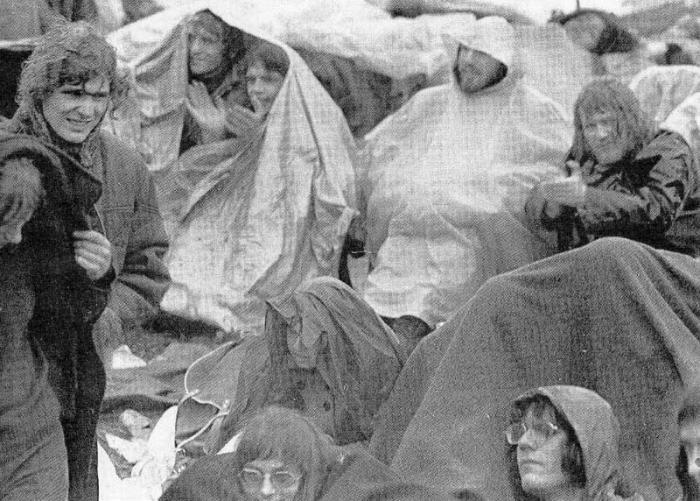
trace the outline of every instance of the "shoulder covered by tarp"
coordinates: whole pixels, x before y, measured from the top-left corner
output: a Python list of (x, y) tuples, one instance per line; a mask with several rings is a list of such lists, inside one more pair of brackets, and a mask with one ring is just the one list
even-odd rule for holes
[(638, 73), (628, 84), (639, 100), (642, 110), (647, 113), (657, 126), (666, 119), (669, 115), (684, 99), (700, 90), (700, 68), (695, 66), (679, 65), (681, 66), (652, 66)]
[[(253, 30), (245, 32), (250, 36), (276, 45), (284, 50), (291, 65), (262, 129), (245, 140), (234, 139), (192, 148), (179, 159), (169, 158), (160, 179), (193, 181), (190, 189), (184, 190), (167, 260), (173, 283), (160, 305), (167, 311), (211, 323), (225, 330), (257, 330), (262, 326), (265, 300), (285, 313), (292, 293), (301, 282), (311, 277), (336, 274), (342, 242), (355, 210), (355, 144), (342, 114), (298, 55), (286, 46)], [(153, 130), (153, 138), (170, 144), (169, 148), (178, 150), (187, 80), (186, 42), (181, 25), (177, 25), (155, 49), (135, 66), (142, 83), (142, 106), (154, 112), (146, 126)], [(213, 12), (233, 27), (240, 27), (231, 10), (217, 9)], [(158, 187), (161, 192), (178, 186), (174, 183)], [(165, 89), (165, 95), (153, 90)]]

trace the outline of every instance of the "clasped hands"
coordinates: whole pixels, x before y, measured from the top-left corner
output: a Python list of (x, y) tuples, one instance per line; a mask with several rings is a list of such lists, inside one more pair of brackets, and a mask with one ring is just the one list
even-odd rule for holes
[(237, 137), (244, 135), (250, 130), (262, 122), (263, 117), (241, 106), (233, 105), (228, 110), (224, 99), (220, 96), (210, 96), (203, 82), (193, 81), (188, 87), (187, 110), (200, 127), (212, 140), (223, 139), (227, 131)]
[(568, 161), (567, 165), (572, 172), (571, 176), (561, 179), (542, 182), (537, 187), (540, 197), (547, 203), (545, 207), (545, 212), (548, 216), (553, 217), (559, 214), (562, 206), (578, 207), (584, 205), (587, 186), (582, 178), (580, 165), (574, 161)]

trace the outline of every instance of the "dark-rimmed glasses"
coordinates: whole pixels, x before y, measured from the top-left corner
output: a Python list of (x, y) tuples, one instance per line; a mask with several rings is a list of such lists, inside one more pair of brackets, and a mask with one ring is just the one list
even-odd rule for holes
[(264, 472), (252, 467), (244, 467), (239, 474), (239, 478), (244, 488), (248, 490), (256, 490), (260, 489), (267, 475), (271, 484), (278, 489), (285, 489), (293, 486), (296, 482), (300, 480), (301, 476), (285, 470), (279, 470), (271, 472)]

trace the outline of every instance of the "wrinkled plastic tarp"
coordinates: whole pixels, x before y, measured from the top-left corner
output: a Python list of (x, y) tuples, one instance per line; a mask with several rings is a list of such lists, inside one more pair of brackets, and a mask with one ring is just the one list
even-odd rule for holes
[[(179, 205), (179, 210), (165, 210), (166, 214), (176, 215), (179, 219), (171, 222), (171, 248), (166, 258), (173, 283), (160, 304), (165, 311), (210, 323), (228, 331), (237, 330), (257, 332), (262, 328), (265, 300), (285, 313), (292, 293), (299, 283), (314, 276), (336, 274), (342, 241), (355, 211), (355, 145), (342, 114), (297, 54), (281, 44), (290, 59), (290, 69), (262, 130), (247, 141), (232, 140), (194, 148), (177, 161), (182, 126), (186, 80), (186, 40), (179, 25), (135, 69), (142, 116), (149, 117), (141, 126), (141, 136), (152, 139), (146, 146), (147, 153), (155, 155), (165, 166), (156, 179), (161, 196), (183, 180), (192, 183), (192, 190), (183, 190), (181, 200), (168, 200), (168, 206)], [(225, 21), (238, 27), (231, 12), (213, 11)]]
[(700, 91), (700, 68), (695, 66), (682, 66), (653, 66), (648, 68), (636, 75), (629, 85), (639, 100), (642, 108), (653, 120), (655, 126), (659, 126), (669, 115), (685, 98), (694, 93)]

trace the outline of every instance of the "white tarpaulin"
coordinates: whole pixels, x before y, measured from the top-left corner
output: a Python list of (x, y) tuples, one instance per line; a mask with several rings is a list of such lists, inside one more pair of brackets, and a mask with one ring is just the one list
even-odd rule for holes
[[(542, 257), (547, 253), (547, 246), (524, 225), (523, 206), (530, 187), (546, 176), (556, 174), (570, 142), (572, 129), (560, 106), (523, 83), (517, 67), (511, 66), (506, 80), (475, 94), (465, 95), (455, 83), (418, 92), (403, 108), (380, 124), (367, 138), (367, 173), (365, 192), (367, 203), (367, 245), (374, 268), (368, 276), (364, 299), (382, 316), (414, 315), (433, 325), (450, 317), (489, 277)], [(462, 43), (496, 55), (497, 51), (487, 50), (497, 40), (501, 46), (509, 34), (502, 24), (480, 20), (470, 33), (462, 33)]]
[[(177, 25), (151, 52), (140, 57), (134, 68), (142, 122), (121, 129), (125, 133), (140, 125), (143, 151), (165, 162), (156, 179), (166, 214), (178, 220), (168, 222), (173, 229), (167, 261), (173, 282), (160, 305), (165, 311), (211, 323), (227, 331), (237, 330), (258, 332), (263, 323), (265, 300), (285, 313), (292, 293), (299, 283), (314, 276), (336, 274), (343, 240), (350, 221), (355, 213), (355, 145), (342, 114), (297, 54), (278, 42), (267, 39), (283, 48), (291, 62), (288, 73), (263, 127), (245, 141), (234, 139), (192, 148), (177, 160), (184, 115), (185, 87), (187, 83), (187, 53), (183, 25)], [(214, 13), (233, 26), (240, 27), (231, 11), (212, 9)], [(171, 188), (189, 184), (189, 188), (173, 199)], [(261, 40), (267, 37), (254, 32)]]
[(630, 87), (640, 101), (641, 108), (653, 119), (654, 125), (658, 127), (683, 100), (690, 95), (700, 91), (700, 68), (696, 66), (652, 66), (639, 73), (630, 83)]

